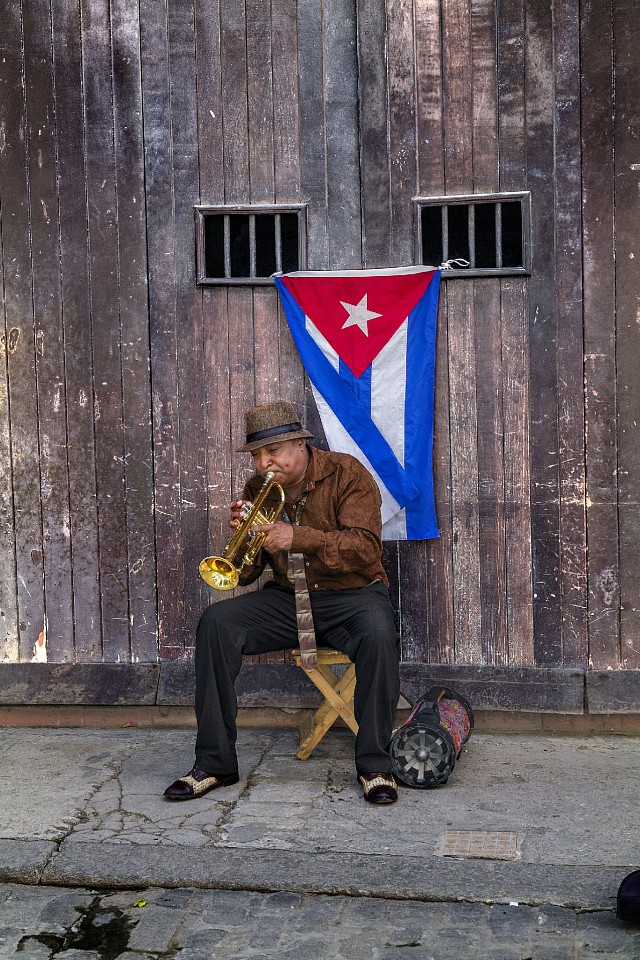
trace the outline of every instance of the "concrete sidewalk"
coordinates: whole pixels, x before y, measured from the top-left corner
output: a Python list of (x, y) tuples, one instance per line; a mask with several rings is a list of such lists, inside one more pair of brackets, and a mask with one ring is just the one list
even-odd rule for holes
[[(0, 734), (0, 882), (138, 890), (149, 886), (376, 897), (389, 899), (502, 904), (554, 905), (582, 910), (613, 910), (619, 881), (640, 863), (640, 833), (636, 827), (640, 785), (640, 743), (636, 738), (472, 735), (447, 785), (434, 790), (401, 789), (399, 803), (381, 808), (365, 803), (353, 772), (353, 737), (347, 730), (332, 730), (307, 762), (296, 760), (297, 734), (290, 730), (242, 730), (240, 736), (241, 782), (197, 800), (173, 804), (162, 799), (163, 788), (192, 765), (194, 731), (4, 728)], [(447, 831), (479, 832), (480, 849), (447, 855)], [(515, 833), (515, 859), (496, 859), (489, 834)]]

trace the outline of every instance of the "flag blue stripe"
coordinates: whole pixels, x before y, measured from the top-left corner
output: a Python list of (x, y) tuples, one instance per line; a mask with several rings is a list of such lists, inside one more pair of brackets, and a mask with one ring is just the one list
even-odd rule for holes
[(433, 450), (434, 392), (436, 325), (440, 276), (439, 271), (433, 278), (423, 297), (409, 316), (408, 328), (406, 372), (407, 380), (405, 410), (405, 468), (420, 490), (420, 496), (407, 505), (405, 510), (407, 539), (427, 539), (439, 536), (435, 512), (432, 460)]
[[(418, 496), (419, 490), (397, 459), (390, 446), (370, 418), (370, 400), (368, 409), (364, 408), (352, 388), (344, 382), (305, 329), (305, 313), (280, 279), (276, 276), (275, 281), (289, 322), (290, 328), (304, 366), (314, 386), (318, 389), (342, 424), (376, 469), (380, 478), (396, 501), (403, 507)], [(368, 376), (368, 392), (370, 398), (370, 370)]]
[(368, 413), (371, 417), (371, 407), (372, 367), (370, 366), (361, 374), (360, 378), (356, 378), (352, 372), (342, 359), (339, 360), (339, 374), (344, 383), (351, 389), (354, 395), (362, 406)]

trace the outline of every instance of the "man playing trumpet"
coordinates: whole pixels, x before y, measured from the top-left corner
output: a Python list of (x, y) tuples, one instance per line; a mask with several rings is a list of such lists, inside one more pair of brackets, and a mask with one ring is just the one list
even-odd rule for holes
[(241, 569), (239, 583), (246, 586), (258, 578), (268, 564), (274, 574), (262, 589), (212, 604), (204, 611), (197, 629), (195, 661), (196, 682), (195, 707), (198, 726), (194, 768), (169, 786), (163, 795), (172, 800), (189, 800), (238, 781), (235, 680), (241, 667), (243, 657), (299, 647), (294, 577), (300, 600), (300, 581), (306, 578), (317, 642), (345, 652), (356, 667), (354, 713), (360, 728), (355, 741), (355, 768), (366, 799), (375, 804), (395, 802), (397, 794), (388, 751), (399, 693), (399, 639), (387, 590), (388, 582), (382, 563), (380, 495), (374, 479), (359, 461), (347, 454), (321, 450), (306, 443), (313, 436), (302, 427), (291, 404), (281, 400), (253, 408), (246, 413), (246, 443), (241, 449), (253, 457), (256, 474), (245, 486), (241, 499), (232, 503), (230, 525), (235, 531), (242, 522), (248, 502), (263, 494), (267, 473), (284, 492), (284, 508), (279, 518), (253, 528), (263, 540), (249, 566)]

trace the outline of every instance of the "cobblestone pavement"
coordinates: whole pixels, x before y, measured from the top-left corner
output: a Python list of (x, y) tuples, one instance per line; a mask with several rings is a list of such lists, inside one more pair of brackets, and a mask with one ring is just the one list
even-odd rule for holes
[(568, 908), (406, 901), (372, 898), (182, 889), (105, 892), (8, 884), (0, 887), (0, 957), (24, 960), (210, 960), (404, 960), (616, 960), (636, 960), (640, 955), (640, 928), (621, 923), (612, 911), (576, 912)]

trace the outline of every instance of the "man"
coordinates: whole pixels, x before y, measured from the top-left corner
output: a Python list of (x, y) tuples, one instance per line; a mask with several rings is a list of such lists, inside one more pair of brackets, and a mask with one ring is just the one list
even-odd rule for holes
[[(244, 500), (254, 499), (269, 471), (285, 493), (285, 508), (280, 518), (257, 529), (266, 536), (252, 568), (240, 576), (243, 586), (258, 578), (268, 563), (274, 574), (261, 590), (215, 603), (206, 609), (197, 628), (195, 664), (196, 678), (195, 707), (198, 725), (194, 769), (167, 788), (164, 795), (171, 800), (189, 800), (238, 781), (235, 680), (240, 670), (243, 657), (299, 646), (294, 588), (289, 573), (289, 554), (303, 555), (317, 641), (346, 653), (356, 666), (354, 713), (360, 728), (354, 745), (357, 776), (367, 800), (376, 804), (396, 802), (397, 793), (388, 750), (399, 692), (399, 639), (387, 590), (388, 582), (382, 563), (380, 496), (377, 485), (363, 465), (349, 455), (316, 449), (305, 442), (313, 436), (303, 429), (291, 404), (278, 400), (252, 409), (246, 413), (246, 444), (240, 450), (251, 453), (257, 473), (242, 491)], [(231, 504), (231, 526), (236, 528), (243, 515), (243, 500)]]

